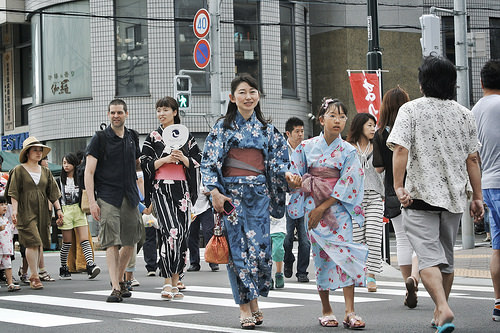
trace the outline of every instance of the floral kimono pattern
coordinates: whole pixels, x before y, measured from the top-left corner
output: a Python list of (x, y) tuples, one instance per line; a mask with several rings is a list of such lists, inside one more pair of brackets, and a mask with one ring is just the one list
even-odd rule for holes
[[(224, 128), (222, 120), (216, 123), (206, 140), (203, 155), (201, 170), (203, 184), (210, 189), (218, 188), (220, 192), (230, 198), (235, 208), (232, 214), (223, 218), (223, 227), (229, 244), (230, 254), (228, 269), (228, 274), (235, 302), (243, 305), (260, 296), (267, 296), (270, 287), (272, 262), (271, 255), (270, 228), (270, 215), (279, 218), (283, 216), (285, 211), (285, 197), (287, 186), (284, 175), (288, 168), (288, 157), (287, 144), (281, 133), (270, 124), (265, 128), (254, 114), (246, 121), (238, 111), (231, 130)], [(226, 177), (222, 176), (222, 167), (230, 148), (248, 148), (259, 149), (264, 156), (265, 173), (257, 176), (248, 176)]]
[[(353, 221), (362, 227), (364, 220), (364, 215), (362, 207), (364, 178), (363, 173), (355, 148), (340, 137), (336, 139), (328, 146), (322, 134), (316, 137), (302, 142), (291, 156), (291, 171), (302, 176), (309, 172), (310, 168), (326, 168), (338, 169), (340, 176), (331, 190), (331, 197), (336, 198), (339, 202), (330, 208), (336, 221), (327, 221), (326, 213), (315, 228), (307, 231), (311, 244), (316, 271), (317, 290), (333, 290), (351, 285), (364, 286), (366, 273), (366, 261), (369, 249), (364, 245), (352, 242)], [(292, 194), (288, 210), (291, 217), (296, 218), (304, 216), (304, 224), (308, 225), (308, 215), (316, 206), (312, 195), (296, 190)]]
[(152, 203), (156, 213), (160, 232), (159, 252), (160, 256), (159, 262), (160, 276), (167, 278), (175, 274), (182, 274), (186, 261), (187, 244), (190, 216), (189, 208), (190, 203), (195, 204), (199, 180), (199, 169), (201, 158), (201, 152), (193, 136), (190, 134), (187, 142), (181, 149), (185, 156), (189, 158), (189, 168), (185, 168), (186, 180), (155, 180), (156, 171), (154, 165), (155, 161), (170, 154), (164, 151), (165, 145), (162, 139), (163, 131), (161, 127), (154, 131), (147, 136), (142, 149), (141, 166), (144, 173), (145, 185), (145, 203), (147, 207)]

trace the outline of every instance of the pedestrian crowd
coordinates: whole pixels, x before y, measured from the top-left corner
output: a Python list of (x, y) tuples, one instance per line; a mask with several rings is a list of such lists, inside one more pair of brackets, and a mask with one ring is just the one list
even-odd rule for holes
[[(482, 219), (487, 206), (493, 252), (490, 264), (495, 296), (492, 319), (500, 322), (500, 131), (500, 61), (489, 60), (480, 72), (484, 95), (470, 111), (455, 101), (457, 71), (452, 63), (441, 57), (430, 56), (423, 59), (418, 78), (423, 97), (412, 100), (401, 86), (388, 90), (383, 98), (379, 119), (368, 113), (350, 114), (341, 100), (325, 96), (315, 116), (322, 130), (318, 136), (304, 139), (304, 122), (293, 116), (285, 124), (286, 139), (265, 115), (261, 107), (257, 81), (248, 74), (240, 74), (231, 83), (227, 113), (212, 126), (202, 150), (189, 130), (182, 125), (177, 102), (172, 96), (158, 99), (155, 109), (159, 125), (147, 135), (141, 149), (137, 132), (124, 126), (129, 115), (126, 102), (118, 98), (110, 102), (107, 114), (110, 125), (93, 136), (82, 159), (74, 152), (63, 156), (61, 177), (55, 179), (42, 162), (51, 149), (33, 137), (26, 138), (19, 156), (20, 165), (0, 177), (0, 263), (10, 292), (20, 291), (12, 272), (13, 243), (19, 241), (23, 261), (18, 275), (31, 289), (43, 289), (43, 282), (54, 281), (45, 268), (43, 249), (49, 240), (49, 227), (52, 216), (62, 233), (59, 279), (69, 280), (78, 255), (69, 253), (76, 247), (89, 279), (97, 278), (102, 269), (94, 263), (93, 246), (87, 220), (90, 216), (99, 223), (99, 244), (105, 250), (111, 290), (106, 302), (122, 302), (139, 283), (134, 276), (137, 254), (142, 247), (148, 276), (160, 275), (163, 279), (160, 297), (168, 302), (184, 299), (184, 273), (200, 271), (200, 229), (204, 247), (213, 235), (215, 221), (220, 221), (228, 249), (227, 271), (234, 301), (239, 307), (241, 329), (251, 329), (263, 324), (265, 317), (259, 305), (259, 296), (268, 297), (269, 290), (285, 288), (285, 278), (292, 278), (295, 260), (297, 282), (308, 283), (309, 258), (312, 251), (316, 285), (321, 303), (320, 326), (337, 327), (341, 319), (344, 328), (363, 329), (367, 324), (355, 310), (355, 287), (367, 287), (369, 292), (377, 292), (377, 277), (382, 271), (381, 244), (385, 218), (391, 221), (396, 235), (398, 262), (406, 292), (403, 303), (409, 308), (416, 308), (418, 287), (420, 280), (436, 305), (429, 321), (437, 332), (452, 332), (455, 314), (447, 302), (454, 279), (454, 246), (463, 214), (470, 214), (476, 222)], [(338, 320), (329, 299), (330, 292), (342, 288), (345, 304), (344, 312)], [(298, 241), (297, 260), (292, 252), (294, 238)], [(208, 262), (211, 271), (219, 271), (219, 263)], [(345, 129), (348, 133), (345, 141), (340, 135)], [(190, 266), (186, 268), (188, 249)]]

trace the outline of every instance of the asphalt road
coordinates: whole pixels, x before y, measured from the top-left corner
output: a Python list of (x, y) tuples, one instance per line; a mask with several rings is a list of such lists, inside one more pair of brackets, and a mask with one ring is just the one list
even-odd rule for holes
[[(184, 281), (187, 286), (184, 301), (164, 301), (159, 297), (163, 279), (159, 277), (146, 277), (142, 256), (138, 256), (136, 278), (142, 284), (133, 291), (132, 298), (126, 299), (121, 303), (106, 303), (105, 299), (110, 292), (109, 280), (105, 262), (104, 252), (96, 252), (96, 261), (102, 268), (101, 274), (94, 280), (88, 280), (86, 274), (74, 274), (71, 281), (58, 281), (59, 253), (46, 253), (46, 262), (50, 273), (56, 278), (56, 282), (45, 282), (43, 290), (35, 291), (24, 285), (19, 293), (8, 293), (6, 287), (2, 285), (0, 291), (0, 333), (19, 332), (141, 332), (240, 332), (238, 317), (239, 311), (232, 298), (225, 266), (218, 272), (211, 272), (207, 264), (203, 263), (201, 272), (187, 272)], [(411, 310), (403, 306), (404, 288), (397, 270), (386, 265), (383, 274), (378, 277), (378, 292), (369, 294), (365, 288), (356, 288), (356, 311), (367, 323), (366, 332), (434, 332), (430, 326), (434, 304), (421, 284), (417, 308)], [(295, 278), (286, 279), (284, 290), (271, 291), (268, 298), (261, 298), (260, 305), (265, 317), (264, 324), (255, 330), (261, 332), (324, 332), (328, 330), (345, 330), (341, 328), (321, 328), (317, 319), (322, 310), (314, 283), (298, 283)], [(457, 278), (449, 300), (455, 315), (456, 332), (500, 332), (500, 324), (490, 320), (493, 304), (493, 291), (490, 279)], [(335, 290), (330, 297), (334, 311), (341, 321), (343, 311), (343, 298), (341, 292)], [(13, 263), (15, 273), (19, 265), (19, 259)], [(309, 272), (314, 272), (311, 265)]]

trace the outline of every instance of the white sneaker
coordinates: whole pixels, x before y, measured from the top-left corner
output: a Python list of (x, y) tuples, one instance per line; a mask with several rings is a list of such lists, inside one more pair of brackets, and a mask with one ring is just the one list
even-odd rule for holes
[(140, 286), (140, 283), (134, 278), (135, 279), (131, 280), (131, 286), (133, 287)]

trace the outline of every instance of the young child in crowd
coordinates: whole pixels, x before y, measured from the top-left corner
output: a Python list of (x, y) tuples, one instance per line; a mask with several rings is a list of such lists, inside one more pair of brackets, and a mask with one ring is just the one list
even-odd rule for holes
[(13, 248), (13, 232), (14, 226), (12, 223), (5, 215), (7, 212), (8, 204), (6, 198), (2, 195), (0, 198), (0, 269), (4, 269), (7, 282), (9, 292), (12, 292), (20, 290), (19, 286), (13, 283), (12, 271), (11, 256), (14, 253)]
[(276, 267), (276, 271), (274, 281), (272, 279), (271, 285), (271, 289), (278, 288), (284, 288), (283, 262), (285, 253), (283, 244), (286, 236), (286, 215), (280, 219), (276, 219), (271, 216), (270, 219), (270, 231), (272, 246), (272, 259)]

